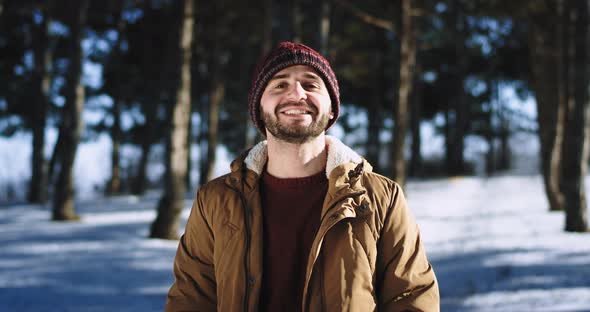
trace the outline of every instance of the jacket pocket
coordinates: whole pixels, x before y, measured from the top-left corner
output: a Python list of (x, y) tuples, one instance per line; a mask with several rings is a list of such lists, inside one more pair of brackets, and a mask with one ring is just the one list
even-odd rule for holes
[(225, 220), (223, 223), (222, 232), (220, 236), (221, 242), (221, 250), (225, 250), (228, 246), (229, 242), (233, 240), (240, 229), (238, 226), (232, 223), (228, 220)]

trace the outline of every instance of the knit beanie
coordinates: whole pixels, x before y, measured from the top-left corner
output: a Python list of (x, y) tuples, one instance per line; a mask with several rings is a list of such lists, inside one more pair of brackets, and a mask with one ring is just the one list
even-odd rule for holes
[(262, 120), (260, 110), (260, 101), (267, 84), (276, 73), (288, 67), (296, 65), (306, 65), (312, 67), (323, 80), (329, 93), (331, 100), (333, 117), (329, 122), (326, 129), (330, 128), (338, 118), (340, 105), (338, 81), (329, 63), (324, 57), (314, 50), (307, 46), (302, 44), (289, 42), (281, 42), (262, 59), (258, 64), (255, 70), (252, 83), (248, 97), (249, 110), (251, 118), (254, 124), (263, 135), (266, 135), (265, 127)]

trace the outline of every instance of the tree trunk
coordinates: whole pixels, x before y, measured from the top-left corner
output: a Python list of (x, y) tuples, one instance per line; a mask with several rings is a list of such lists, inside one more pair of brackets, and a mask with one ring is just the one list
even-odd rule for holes
[(452, 134), (451, 115), (451, 105), (450, 100), (447, 100), (445, 104), (444, 113), (444, 118), (445, 122), (444, 124), (445, 158), (445, 163), (447, 174), (451, 174), (451, 153), (453, 142), (451, 135)]
[[(219, 108), (223, 99), (225, 90), (224, 82), (219, 78), (213, 78), (213, 85), (210, 94), (209, 117), (209, 124), (207, 146), (208, 147), (207, 154), (207, 171), (206, 182), (214, 178), (214, 171), (216, 159), (216, 150), (218, 138), (219, 118)], [(213, 73), (214, 77), (218, 77), (220, 75), (218, 65), (217, 65), (215, 70), (218, 73)]]
[(331, 0), (321, 0), (320, 22), (318, 35), (319, 51), (323, 56), (327, 57), (328, 55), (329, 40), (331, 19)]
[(463, 152), (464, 150), (464, 141), (469, 115), (469, 108), (463, 87), (462, 78), (459, 78), (457, 96), (458, 97), (455, 101), (454, 117), (455, 116), (452, 132), (451, 140), (453, 141), (450, 152), (450, 175), (460, 175), (465, 173), (465, 164)]
[(264, 0), (264, 8), (262, 36), (261, 53), (262, 56), (266, 55), (272, 48), (273, 44), (273, 20), (274, 14), (273, 8), (275, 7), (273, 0)]
[(453, 25), (454, 45), (454, 53), (457, 63), (452, 70), (454, 89), (449, 99), (448, 105), (445, 112), (446, 124), (446, 159), (447, 173), (450, 175), (460, 175), (465, 173), (464, 148), (464, 140), (469, 126), (470, 110), (470, 103), (464, 87), (464, 81), (469, 64), (468, 59), (464, 57), (465, 49), (465, 41), (469, 34), (467, 32), (467, 21), (465, 16), (460, 13), (461, 9), (459, 1), (452, 1), (451, 16), (450, 20)]
[[(153, 145), (158, 138), (157, 131), (161, 131), (159, 119), (157, 115), (160, 106), (161, 92), (169, 79), (168, 73), (171, 67), (169, 59), (174, 58), (173, 52), (175, 43), (173, 37), (168, 37), (166, 44), (166, 61), (161, 62), (158, 66), (154, 66), (154, 54), (152, 51), (153, 40), (152, 39), (152, 32), (157, 30), (157, 28), (161, 26), (156, 23), (148, 23), (149, 26), (142, 29), (142, 41), (145, 51), (142, 56), (142, 65), (151, 69), (142, 87), (142, 93), (146, 95), (142, 104), (142, 109), (145, 119), (139, 138), (141, 149), (141, 155), (134, 178), (132, 183), (131, 190), (133, 194), (138, 195), (144, 194), (148, 185), (147, 174), (147, 169), (150, 153)], [(151, 5), (149, 1), (145, 1), (142, 8), (147, 21), (152, 21), (155, 9)], [(168, 28), (172, 30), (173, 26)]]
[(564, 190), (565, 179), (564, 170), (565, 155), (568, 153), (569, 148), (566, 141), (568, 115), (573, 106), (573, 67), (573, 27), (571, 17), (570, 1), (563, 0), (563, 13), (561, 17), (562, 22), (560, 24), (562, 28), (560, 41), (561, 55), (559, 55), (560, 86), (559, 95), (559, 107), (562, 111), (562, 124), (557, 126), (563, 132), (561, 146), (559, 153), (560, 157), (558, 177), (559, 190), (563, 198), (563, 209), (565, 212), (566, 206), (566, 202)]
[(298, 43), (303, 43), (303, 15), (301, 11), (299, 0), (289, 0), (290, 7), (289, 11), (291, 19), (292, 27), (291, 41)]
[[(206, 173), (205, 180), (201, 180), (201, 184), (204, 184), (214, 178), (214, 171), (216, 160), (216, 151), (218, 139), (219, 117), (220, 106), (223, 100), (225, 92), (225, 85), (222, 76), (222, 71), (221, 62), (219, 58), (220, 52), (220, 47), (219, 43), (214, 43), (212, 49), (213, 53), (212, 54), (210, 68), (211, 85), (209, 92), (208, 115), (208, 121), (207, 152)], [(214, 25), (218, 27), (220, 25)]]
[[(141, 153), (140, 160), (138, 165), (137, 172), (133, 180), (132, 189), (132, 193), (136, 195), (140, 195), (144, 194), (147, 186), (147, 166), (152, 145), (152, 138), (147, 135), (142, 136), (141, 143)], [(146, 118), (146, 124), (149, 119)]]
[[(59, 158), (61, 154), (61, 150), (63, 145), (62, 140), (63, 142), (63, 138), (59, 135), (53, 147), (53, 149), (49, 163), (47, 176), (48, 182), (48, 184), (54, 184), (56, 172), (59, 170)], [(62, 132), (62, 126), (60, 125), (58, 130), (58, 134)]]
[(487, 142), (488, 146), (488, 150), (485, 157), (485, 172), (487, 177), (491, 177), (496, 171), (496, 163), (495, 158), (496, 160), (495, 145), (495, 138), (493, 126), (493, 109), (490, 104), (490, 110), (488, 113), (488, 128), (486, 131), (485, 138)]
[(506, 111), (504, 106), (500, 99), (499, 95), (499, 88), (496, 82), (496, 94), (498, 94), (496, 98), (499, 106), (499, 110), (498, 114), (499, 124), (500, 153), (498, 166), (499, 170), (509, 170), (511, 166), (511, 150), (509, 144), (510, 134), (510, 125), (508, 117), (506, 115)]
[[(423, 175), (421, 171), (422, 166), (421, 143), (421, 133), (422, 99), (422, 92), (421, 88), (422, 84), (420, 79), (415, 79), (415, 91), (412, 96), (411, 121), (411, 135), (412, 139), (411, 152), (411, 159), (409, 169), (409, 175), (415, 177)], [(420, 66), (417, 64), (416, 76), (418, 76), (420, 72)]]
[(140, 136), (141, 154), (136, 174), (133, 179), (131, 190), (133, 194), (138, 195), (144, 194), (148, 185), (147, 176), (147, 167), (149, 162), (149, 158), (152, 147), (156, 138), (156, 132), (158, 121), (157, 115), (158, 103), (154, 100), (150, 100), (144, 112), (145, 122), (142, 128), (142, 135)]
[[(186, 185), (189, 190), (192, 188), (191, 176), (192, 164), (192, 146), (193, 140), (192, 131), (193, 127), (192, 120), (192, 112), (193, 114), (192, 105), (192, 100), (191, 102), (191, 109), (189, 114), (189, 118), (187, 134), (187, 167), (186, 171), (185, 180)], [(195, 96), (191, 96), (192, 99)]]
[[(120, 164), (120, 147), (123, 135), (121, 127), (121, 108), (124, 95), (122, 91), (122, 81), (115, 81), (114, 83), (113, 106), (111, 110), (111, 115), (113, 119), (113, 123), (110, 130), (112, 144), (111, 155), (111, 176), (105, 188), (107, 196), (122, 193), (121, 169)], [(112, 66), (117, 68), (123, 66), (121, 61), (122, 55), (122, 45), (126, 29), (126, 22), (122, 17), (123, 11), (122, 2), (118, 2), (116, 22), (118, 36), (117, 42), (115, 43), (111, 58)]]
[(571, 95), (570, 86), (570, 70), (571, 64), (569, 55), (571, 40), (571, 32), (569, 18), (568, 0), (559, 0), (557, 3), (557, 20), (557, 60), (558, 76), (557, 80), (558, 92), (557, 114), (555, 141), (551, 156), (551, 160), (549, 169), (554, 186), (558, 193), (558, 201), (555, 210), (565, 210), (565, 201), (562, 182), (563, 176), (563, 167), (562, 169), (563, 154), (565, 147), (564, 142), (566, 114)]
[[(208, 180), (208, 168), (209, 164), (208, 159), (208, 142), (206, 141), (208, 137), (209, 121), (209, 102), (199, 101), (201, 121), (200, 129), (199, 133), (199, 151), (200, 155), (199, 174), (199, 185), (204, 185)], [(207, 67), (210, 68), (210, 66)], [(211, 89), (211, 87), (208, 88)]]
[(275, 1), (273, 7), (276, 11), (280, 22), (275, 30), (277, 35), (276, 38), (280, 41), (293, 41), (294, 37), (294, 32), (293, 28), (294, 22), (292, 8), (293, 6), (291, 2), (295, 0), (290, 0), (286, 1)]
[(499, 162), (498, 166), (499, 170), (509, 170), (511, 167), (511, 152), (509, 144), (510, 133), (508, 129), (502, 128), (500, 131), (500, 149)]
[(51, 80), (51, 74), (49, 70), (52, 62), (52, 54), (49, 45), (48, 29), (50, 17), (49, 10), (46, 5), (42, 12), (43, 20), (39, 26), (35, 28), (35, 40), (33, 40), (34, 67), (33, 78), (36, 92), (36, 99), (31, 117), (31, 123), (33, 135), (32, 161), (31, 165), (32, 171), (31, 181), (29, 186), (28, 201), (32, 203), (44, 203), (47, 199), (48, 176), (47, 167), (48, 164), (44, 157), (45, 135), (46, 118), (49, 105), (49, 91)]
[(492, 101), (496, 103), (497, 108), (496, 113), (496, 118), (498, 122), (497, 136), (498, 136), (500, 142), (498, 162), (495, 167), (499, 170), (506, 170), (510, 169), (510, 161), (511, 153), (509, 144), (510, 132), (510, 127), (509, 120), (506, 113), (506, 110), (501, 100), (500, 95), (499, 81), (493, 81), (491, 86), (492, 90)]
[(373, 67), (373, 74), (374, 83), (372, 83), (373, 87), (371, 91), (372, 96), (368, 106), (368, 123), (366, 149), (366, 158), (371, 163), (374, 168), (374, 171), (379, 172), (381, 167), (379, 162), (381, 149), (380, 136), (380, 132), (382, 128), (384, 96), (385, 91), (384, 66), (385, 50), (382, 46), (385, 44), (384, 31), (380, 29), (375, 29), (376, 38), (375, 43), (380, 46), (374, 50)]
[(72, 220), (78, 220), (79, 218), (75, 211), (74, 202), (74, 191), (73, 170), (76, 153), (83, 126), (82, 113), (84, 105), (85, 97), (84, 87), (81, 80), (82, 70), (82, 49), (81, 45), (82, 37), (82, 32), (86, 22), (87, 12), (89, 0), (81, 0), (72, 3), (68, 18), (70, 33), (69, 47), (70, 63), (68, 70), (67, 86), (65, 91), (66, 99), (63, 111), (62, 124), (59, 135), (63, 144), (60, 150), (58, 160), (60, 164), (60, 170), (57, 179), (54, 198), (52, 219), (61, 221)]
[[(261, 48), (259, 52), (261, 58), (267, 54), (272, 48), (272, 40), (273, 4), (273, 0), (264, 0), (263, 12), (262, 29), (261, 28), (262, 36), (260, 46)], [(243, 115), (244, 133), (244, 143), (241, 150), (246, 150), (254, 145), (259, 135), (257, 129), (250, 120), (250, 114), (245, 110)], [(250, 69), (248, 65), (251, 60), (252, 56), (250, 53), (241, 53), (240, 56), (242, 63), (240, 77), (243, 86), (250, 86), (250, 80), (251, 78)], [(242, 100), (247, 104), (247, 91), (245, 91)], [(244, 35), (250, 32), (250, 29), (244, 28)]]
[(405, 185), (406, 173), (406, 164), (404, 156), (405, 142), (407, 127), (408, 110), (413, 81), (416, 51), (416, 47), (414, 29), (412, 4), (411, 0), (402, 0), (402, 22), (401, 45), (401, 54), (398, 102), (394, 112), (393, 144), (392, 163), (392, 178), (403, 186)]
[[(452, 175), (460, 175), (465, 174), (464, 147), (464, 141), (466, 133), (468, 129), (470, 114), (470, 107), (464, 86), (464, 77), (466, 76), (467, 60), (461, 56), (463, 52), (463, 40), (456, 40), (455, 53), (459, 60), (457, 65), (457, 69), (455, 85), (456, 89), (455, 96), (451, 101), (452, 113), (452, 121), (450, 129), (450, 140), (453, 142), (447, 148), (449, 151), (449, 173)], [(461, 21), (458, 32), (460, 38), (465, 38), (465, 21)]]
[(563, 160), (563, 189), (565, 200), (565, 209), (566, 215), (565, 230), (572, 232), (588, 232), (587, 208), (584, 179), (586, 175), (588, 158), (588, 128), (590, 100), (590, 91), (588, 87), (590, 82), (589, 36), (588, 25), (589, 6), (587, 0), (579, 0), (571, 3), (573, 16), (575, 17), (573, 38), (574, 42), (573, 60), (572, 69), (574, 78), (573, 83), (573, 102), (571, 107), (567, 110), (565, 136), (564, 145), (568, 148), (564, 151)]
[(486, 127), (484, 136), (488, 146), (487, 152), (485, 156), (485, 175), (490, 178), (496, 171), (496, 153), (495, 142), (496, 136), (494, 127), (495, 103), (497, 89), (496, 88), (496, 83), (493, 77), (489, 76), (488, 77), (486, 84), (486, 86), (490, 91), (490, 99), (487, 106), (486, 117)]
[[(272, 49), (273, 45), (273, 9), (275, 6), (272, 0), (264, 0), (264, 9), (263, 32), (262, 41), (261, 58), (265, 56)], [(252, 147), (256, 142), (264, 139), (264, 137), (252, 123), (249, 121), (247, 122), (248, 128), (246, 133), (246, 139), (244, 149)], [(250, 120), (249, 114), (246, 114), (246, 118)]]
[[(379, 157), (381, 149), (379, 137), (380, 135), (381, 126), (382, 110), (380, 106), (382, 104), (375, 101), (371, 102), (373, 103), (369, 103), (368, 112), (368, 127), (367, 131), (366, 152), (366, 158), (372, 165), (375, 169), (375, 171), (379, 171), (379, 167), (380, 163), (379, 161), (380, 157)], [(377, 95), (376, 93), (373, 94)]]
[(177, 3), (179, 20), (178, 52), (180, 77), (177, 81), (176, 103), (171, 109), (171, 125), (166, 145), (166, 160), (165, 191), (158, 205), (158, 214), (156, 220), (152, 223), (150, 238), (178, 239), (179, 217), (184, 205), (184, 198), (186, 190), (185, 178), (188, 152), (187, 136), (191, 99), (191, 73), (190, 68), (192, 53), (192, 46), (194, 26), (194, 0), (185, 0)]
[[(423, 89), (424, 85), (422, 81), (422, 71), (423, 71), (419, 53), (419, 47), (417, 45), (415, 71), (413, 78), (414, 87), (411, 95), (410, 128), (412, 141), (411, 142), (411, 150), (409, 169), (409, 176), (417, 177), (422, 176), (422, 160), (421, 147), (422, 143), (421, 136), (421, 123), (423, 111)], [(422, 11), (425, 6), (424, 0), (415, 0), (413, 5), (415, 10)], [(423, 31), (421, 28), (422, 23), (416, 20), (415, 33), (415, 38), (418, 38)]]
[(111, 195), (119, 194), (122, 190), (121, 179), (120, 154), (120, 147), (122, 139), (122, 132), (120, 120), (121, 116), (121, 105), (120, 100), (114, 99), (112, 108), (111, 112), (113, 120), (113, 124), (110, 130), (112, 144), (111, 155), (111, 176), (107, 184), (106, 189), (106, 194)]

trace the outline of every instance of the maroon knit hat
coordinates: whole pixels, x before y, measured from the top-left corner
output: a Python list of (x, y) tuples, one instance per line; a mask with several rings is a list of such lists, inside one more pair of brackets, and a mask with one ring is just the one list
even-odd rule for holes
[(263, 135), (266, 135), (265, 127), (261, 118), (260, 109), (260, 100), (268, 82), (278, 72), (288, 67), (296, 65), (306, 65), (315, 69), (324, 82), (328, 90), (331, 99), (333, 118), (330, 120), (326, 129), (330, 128), (338, 118), (340, 105), (338, 81), (328, 61), (316, 51), (305, 45), (297, 43), (287, 42), (281, 42), (260, 61), (255, 70), (252, 83), (248, 97), (249, 110), (253, 123)]

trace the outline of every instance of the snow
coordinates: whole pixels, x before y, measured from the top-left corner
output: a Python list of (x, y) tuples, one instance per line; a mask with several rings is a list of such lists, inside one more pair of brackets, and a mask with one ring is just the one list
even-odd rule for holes
[[(144, 197), (124, 196), (107, 199), (79, 202), (77, 207), (83, 219), (77, 223), (60, 223), (48, 221), (50, 217), (49, 208), (32, 205), (24, 205), (0, 207), (0, 303), (0, 311), (163, 311), (166, 293), (173, 280), (171, 269), (177, 242), (151, 239), (147, 239), (150, 223), (155, 217), (155, 208), (158, 198), (157, 194), (151, 194)], [(182, 219), (186, 220), (190, 201), (189, 199)]]
[(408, 184), (407, 192), (410, 204), (420, 225), (427, 252), (436, 272), (441, 290), (441, 311), (590, 311), (590, 234), (567, 233), (563, 231), (565, 217), (562, 213), (548, 212), (540, 176), (505, 176), (487, 179), (479, 178), (459, 178)]
[[(501, 176), (487, 179), (471, 177), (409, 182), (406, 191), (408, 202), (420, 226), (423, 240), (440, 284), (442, 311), (590, 311), (590, 235), (563, 232), (564, 214), (547, 212), (541, 178), (537, 176)], [(152, 239), (147, 239), (150, 223), (155, 217), (155, 208), (159, 194), (151, 193), (141, 197), (132, 196), (79, 200), (76, 205), (83, 221), (74, 223), (50, 222), (49, 206), (29, 205), (0, 205), (0, 311), (163, 311), (166, 294), (173, 280), (172, 267), (177, 242)], [(186, 223), (192, 199), (187, 197), (181, 224)]]

